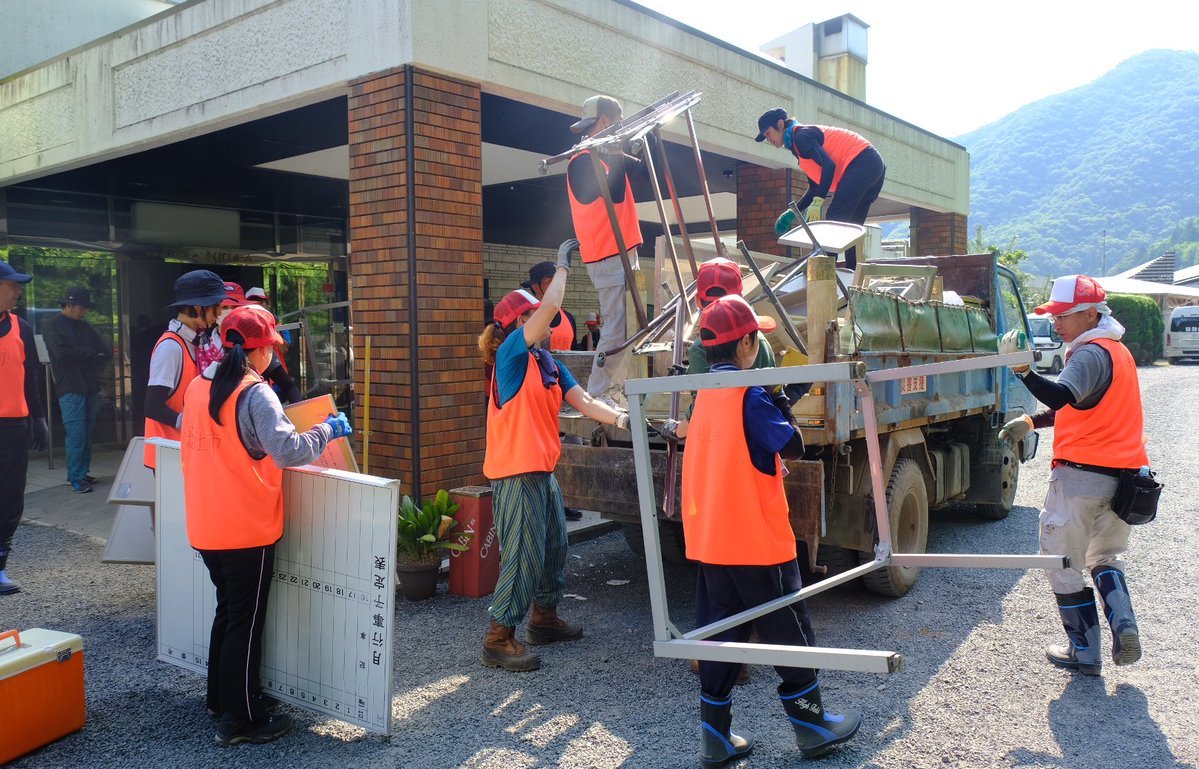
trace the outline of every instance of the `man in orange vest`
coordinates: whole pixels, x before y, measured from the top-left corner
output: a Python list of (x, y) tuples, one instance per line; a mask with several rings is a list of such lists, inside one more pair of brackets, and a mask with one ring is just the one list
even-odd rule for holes
[[(193, 270), (179, 277), (174, 284), (175, 301), (171, 305), (178, 313), (155, 345), (151, 357), (145, 397), (145, 421), (144, 434), (146, 438), (160, 437), (179, 440), (184, 396), (188, 385), (197, 375), (197, 338), (216, 325), (222, 304), (228, 297), (224, 281), (216, 274), (207, 270)], [(152, 470), (156, 467), (155, 448), (147, 442), (144, 453), (144, 464)]]
[[(570, 351), (574, 349), (577, 335), (577, 329), (574, 316), (563, 308), (559, 308), (558, 316), (550, 323), (549, 349), (553, 352)], [(542, 261), (529, 268), (529, 279), (520, 285), (529, 291), (540, 301), (551, 283), (556, 271), (556, 262)]]
[[(594, 364), (588, 381), (587, 392), (611, 406), (627, 407), (623, 389), (627, 373), (627, 350), (610, 352), (626, 342), (627, 326), (626, 303), (626, 279), (614, 230), (588, 150), (583, 150), (570, 159), (567, 170), (567, 188), (575, 234), (579, 244), (580, 255), (598, 295), (600, 314), (606, 319), (596, 349), (607, 354), (604, 365)], [(615, 210), (616, 218), (632, 269), (638, 269), (638, 247), (643, 243), (629, 173), (641, 173), (642, 161), (620, 152), (601, 153), (600, 159), (606, 175), (607, 189)], [(584, 101), (581, 118), (570, 127), (572, 132), (589, 138), (622, 121), (623, 109), (619, 102), (610, 96), (596, 95)]]
[[(789, 149), (808, 178), (808, 189), (796, 206), (803, 213), (815, 198), (833, 198), (822, 215), (824, 219), (864, 225), (871, 204), (879, 197), (885, 178), (886, 169), (881, 156), (868, 140), (853, 131), (837, 127), (801, 124), (780, 107), (761, 114), (758, 123), (757, 142), (767, 141), (775, 147)], [(789, 208), (779, 216), (774, 227), (779, 237), (796, 226), (796, 214)], [(850, 247), (845, 256), (846, 266), (852, 270), (856, 265), (856, 249)]]
[[(1083, 569), (1088, 569), (1101, 596), (1112, 635), (1112, 657), (1115, 665), (1130, 665), (1141, 657), (1141, 644), (1125, 576), (1122, 555), (1128, 547), (1131, 526), (1115, 514), (1111, 506), (1121, 469), (1137, 471), (1149, 464), (1145, 446), (1142, 404), (1135, 360), (1120, 340), (1125, 330), (1111, 315), (1102, 287), (1085, 275), (1071, 275), (1055, 279), (1048, 302), (1036, 308), (1035, 313), (1052, 315), (1055, 328), (1067, 345), (1066, 364), (1055, 382), (1042, 377), (1027, 365), (1012, 368), (1032, 394), (1050, 409), (1033, 417), (1025, 415), (1006, 423), (999, 438), (1014, 447), (1036, 428), (1054, 427), (1053, 456), (1049, 490), (1040, 517), (1041, 552), (1070, 556), (1071, 568), (1047, 571), (1069, 643), (1050, 646), (1045, 651), (1051, 664), (1092, 675), (1101, 674), (1101, 634), (1093, 589), (1086, 586)], [(1019, 350), (1018, 332), (1010, 332), (1001, 340), (1000, 353)]]
[[(683, 459), (682, 482), (682, 513), (688, 559), (700, 562), (697, 577), (697, 621), (704, 626), (802, 589), (794, 534), (790, 525), (781, 456), (803, 457), (803, 439), (762, 387), (729, 387), (698, 392)], [(806, 668), (776, 667), (782, 680), (777, 691), (794, 730), (797, 746), (805, 757), (817, 756), (854, 736), (860, 725), (860, 712), (830, 713), (823, 708), (816, 671)], [(713, 301), (700, 315), (700, 334), (713, 373), (733, 373), (753, 367), (760, 343), (758, 332), (775, 328), (772, 319), (758, 316), (742, 297), (728, 294)], [(750, 753), (752, 742), (731, 732), (731, 692), (741, 665), (735, 663), (700, 661), (701, 765), (716, 767)], [(714, 641), (746, 642), (755, 628), (763, 643), (808, 646), (816, 644), (804, 603), (796, 603), (712, 637)]]
[(31, 276), (17, 271), (4, 261), (0, 261), (0, 595), (18, 592), (21, 587), (6, 574), (7, 562), (14, 536), (23, 514), (29, 448), (40, 452), (46, 449), (48, 441), (48, 428), (37, 384), (36, 369), (37, 355), (32, 326), (13, 312), (23, 293), (23, 286), (32, 280)]

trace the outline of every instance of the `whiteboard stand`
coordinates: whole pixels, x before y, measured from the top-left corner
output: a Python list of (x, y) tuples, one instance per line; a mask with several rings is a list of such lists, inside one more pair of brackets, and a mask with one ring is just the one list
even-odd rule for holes
[(107, 503), (119, 505), (106, 548), (101, 560), (105, 563), (155, 564), (154, 521), (154, 472), (144, 465), (144, 438), (135, 436), (129, 443), (109, 492)]

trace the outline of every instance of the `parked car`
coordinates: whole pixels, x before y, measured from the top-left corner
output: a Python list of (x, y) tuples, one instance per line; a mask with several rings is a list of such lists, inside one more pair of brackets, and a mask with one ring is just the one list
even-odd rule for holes
[(1039, 352), (1039, 358), (1034, 365), (1038, 371), (1056, 374), (1060, 373), (1063, 367), (1066, 353), (1066, 344), (1054, 329), (1052, 321), (1049, 316), (1029, 314), (1028, 319), (1035, 350)]
[(1173, 365), (1184, 358), (1199, 358), (1199, 306), (1175, 307), (1171, 313), (1169, 326), (1166, 337), (1166, 357), (1169, 364)]

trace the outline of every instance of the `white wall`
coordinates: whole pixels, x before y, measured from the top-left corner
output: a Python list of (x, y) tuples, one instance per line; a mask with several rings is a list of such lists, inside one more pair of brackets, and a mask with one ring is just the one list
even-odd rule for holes
[(0, 0), (0, 72), (0, 79), (33, 66), (156, 14), (174, 7), (174, 3), (163, 0)]

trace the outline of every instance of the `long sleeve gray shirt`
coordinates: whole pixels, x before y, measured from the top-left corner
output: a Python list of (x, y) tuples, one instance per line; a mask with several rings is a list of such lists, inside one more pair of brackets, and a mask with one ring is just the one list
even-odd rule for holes
[(277, 466), (284, 468), (309, 464), (321, 455), (332, 436), (332, 429), (329, 425), (322, 423), (303, 433), (298, 433), (284, 413), (280, 400), (267, 383), (261, 382), (248, 387), (239, 399), (237, 406), (238, 424), (243, 444), (253, 459), (259, 460), (268, 455), (272, 458)]

